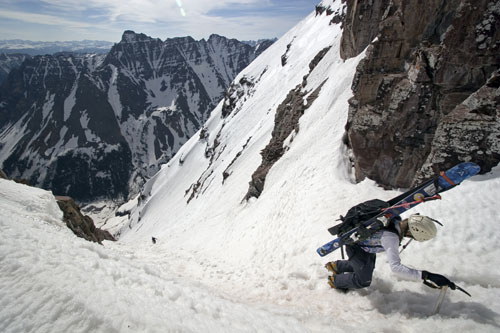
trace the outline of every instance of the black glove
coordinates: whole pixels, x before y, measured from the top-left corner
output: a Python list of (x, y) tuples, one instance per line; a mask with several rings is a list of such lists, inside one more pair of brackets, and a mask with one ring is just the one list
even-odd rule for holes
[[(422, 279), (424, 280), (424, 284), (434, 288), (440, 288), (444, 286), (448, 286), (449, 287), (453, 290), (457, 289), (456, 288), (455, 284), (449, 280), (449, 279), (442, 275), (428, 272), (429, 271), (422, 271)], [(427, 282), (430, 281), (432, 282)]]

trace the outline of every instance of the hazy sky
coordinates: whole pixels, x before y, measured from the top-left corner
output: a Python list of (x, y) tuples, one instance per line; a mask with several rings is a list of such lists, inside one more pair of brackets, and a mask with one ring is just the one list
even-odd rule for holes
[(124, 30), (132, 30), (163, 40), (169, 37), (191, 36), (196, 39), (207, 38), (212, 32), (226, 37), (242, 40), (279, 37), (314, 10), (314, 6), (322, 0), (0, 0), (0, 40), (15, 39), (23, 39), (39, 41), (60, 41), (89, 39), (118, 42)]

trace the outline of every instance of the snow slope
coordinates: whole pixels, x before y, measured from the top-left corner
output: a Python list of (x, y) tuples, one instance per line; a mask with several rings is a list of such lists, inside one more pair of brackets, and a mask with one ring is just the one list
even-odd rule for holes
[[(235, 79), (235, 83), (244, 77), (254, 82), (227, 118), (221, 119), (222, 103), (218, 106), (205, 126), (210, 136), (205, 140), (196, 135), (184, 145), (176, 156), (143, 189), (144, 199), (132, 202), (122, 209), (130, 212), (130, 218), (122, 229), (119, 243), (106, 242), (101, 246), (78, 239), (60, 225), (60, 216), (53, 207), (55, 203), (47, 192), (0, 180), (0, 331), (4, 332), (138, 332), (180, 331), (185, 332), (339, 332), (348, 331), (391, 332), (458, 331), (497, 332), (500, 328), (500, 252), (497, 248), (500, 238), (500, 230), (495, 227), (500, 215), (495, 207), (500, 187), (500, 166), (487, 175), (478, 176), (443, 194), (443, 200), (426, 203), (413, 210), (440, 220), (444, 224), (435, 240), (421, 244), (412, 243), (402, 254), (403, 264), (444, 274), (473, 294), (472, 299), (457, 291), (449, 291), (438, 315), (429, 317), (439, 293), (418, 282), (400, 280), (392, 275), (383, 254), (379, 255), (372, 285), (366, 289), (342, 294), (328, 288), (324, 264), (341, 256), (336, 252), (323, 259), (316, 254), (316, 248), (331, 239), (327, 229), (354, 204), (373, 198), (388, 199), (401, 192), (383, 190), (369, 180), (354, 184), (347, 154), (341, 140), (347, 116), (347, 102), (356, 65), (363, 55), (344, 62), (338, 58), (340, 26), (329, 24), (330, 17), (311, 14), (267, 50)], [(312, 92), (323, 83), (319, 96), (300, 119), (300, 129), (286, 141), (287, 153), (271, 168), (261, 197), (243, 202), (252, 173), (260, 163), (260, 152), (270, 140), (276, 108), (309, 71), (309, 62), (327, 46), (333, 46), (308, 77), (305, 91)], [(213, 147), (213, 158), (205, 157), (207, 147)], [(323, 1), (325, 5), (340, 6), (340, 1)], [(188, 203), (193, 187), (199, 181), (200, 186)], [(282, 67), (281, 56), (287, 52), (287, 64)], [(223, 183), (223, 171), (231, 174)], [(159, 240), (151, 244), (151, 236)]]
[(128, 332), (207, 331), (218, 332), (238, 330), (284, 330), (297, 324), (297, 319), (257, 305), (236, 303), (222, 294), (215, 294), (197, 281), (180, 277), (163, 255), (150, 246), (138, 245), (137, 249), (106, 243), (104, 247), (75, 237), (61, 222), (62, 215), (51, 193), (0, 179), (0, 265), (0, 332)]
[[(163, 235), (155, 246), (147, 239), (129, 244), (105, 242), (103, 246), (77, 238), (61, 224), (61, 214), (51, 193), (0, 179), (0, 332), (241, 332), (341, 332), (349, 330), (376, 332), (415, 332), (419, 331), (462, 332), (497, 332), (499, 328), (500, 298), (498, 245), (500, 233), (492, 221), (498, 220), (498, 214), (493, 207), (500, 183), (500, 167), (488, 175), (478, 176), (447, 193), (442, 201), (428, 203), (420, 211), (440, 219), (445, 225), (438, 238), (425, 247), (413, 243), (402, 255), (406, 263), (448, 274), (472, 294), (472, 299), (459, 292), (449, 291), (438, 316), (429, 317), (438, 293), (415, 282), (395, 281), (380, 256), (373, 284), (369, 289), (343, 294), (330, 290), (325, 283), (326, 273), (322, 268), (323, 260), (313, 254), (320, 234), (307, 247), (298, 235), (288, 245), (295, 253), (269, 253), (268, 261), (251, 268), (243, 257), (239, 265), (231, 262), (241, 256), (241, 248), (211, 257), (204, 256), (202, 244), (196, 252)], [(379, 194), (373, 184), (366, 183), (359, 188), (361, 195)], [(281, 237), (263, 235), (260, 239), (263, 249)], [(327, 220), (328, 214), (311, 214), (311, 218)], [(484, 231), (471, 233), (471, 221)], [(234, 232), (233, 236), (243, 239), (246, 235)], [(456, 240), (468, 240), (462, 247)], [(280, 231), (271, 228), (270, 235)]]

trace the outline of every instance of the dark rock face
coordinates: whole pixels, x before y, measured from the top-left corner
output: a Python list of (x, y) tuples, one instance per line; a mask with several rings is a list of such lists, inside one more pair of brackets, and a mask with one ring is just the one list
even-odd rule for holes
[(352, 87), (355, 96), (350, 100), (349, 118), (346, 127), (346, 141), (353, 152), (357, 179), (368, 177), (388, 187), (408, 187), (419, 179), (430, 176), (432, 168), (445, 169), (460, 161), (471, 160), (482, 165), (482, 172), (488, 171), (499, 162), (500, 150), (494, 139), (498, 140), (499, 131), (498, 100), (494, 87), (497, 75), (493, 74), (500, 66), (500, 5), (498, 1), (432, 0), (424, 3), (414, 0), (374, 1), (358, 0), (347, 3), (347, 11), (344, 21), (341, 56), (347, 58), (357, 55), (371, 43), (364, 59), (360, 62)]
[(92, 69), (101, 61), (102, 57), (77, 56), (65, 54), (54, 56), (41, 56), (26, 60), (19, 69), (12, 71), (0, 92), (0, 131), (3, 135), (0, 144), (1, 158), (5, 171), (14, 178), (26, 178), (31, 184), (65, 194), (72, 195), (82, 201), (87, 201), (93, 198), (110, 196), (115, 198), (126, 197), (128, 193), (127, 186), (131, 167), (130, 150), (108, 100), (108, 95), (98, 84), (100, 78), (92, 77)]
[(89, 241), (100, 243), (104, 240), (116, 241), (109, 232), (96, 228), (91, 218), (82, 214), (81, 214), (79, 206), (69, 197), (63, 196), (65, 197), (56, 196), (57, 203), (64, 214), (63, 216), (63, 220), (76, 236), (83, 238)]
[(7, 77), (10, 72), (11, 71), (16, 68), (20, 67), (22, 63), (25, 59), (29, 58), (29, 55), (25, 54), (10, 54), (0, 53), (0, 86)]
[(123, 200), (138, 192), (146, 179), (156, 173), (202, 125), (208, 117), (210, 112), (224, 95), (224, 91), (237, 74), (271, 44), (263, 42), (254, 46), (212, 34), (208, 40), (196, 41), (190, 37), (168, 39), (164, 41), (126, 30), (121, 40), (105, 55), (80, 55), (61, 53), (51, 56), (38, 56), (26, 59), (18, 69), (12, 70), (0, 90), (0, 164), (12, 178), (26, 178), (34, 185), (73, 197), (82, 204), (101, 199)]
[(436, 131), (433, 142), (431, 151), (426, 161), (416, 176), (416, 183), (439, 171), (438, 166), (443, 165), (454, 165), (459, 162), (471, 160), (479, 163), (483, 172), (490, 170), (499, 163), (500, 159), (500, 71), (496, 71), (487, 83), (457, 106), (448, 114), (442, 118)]

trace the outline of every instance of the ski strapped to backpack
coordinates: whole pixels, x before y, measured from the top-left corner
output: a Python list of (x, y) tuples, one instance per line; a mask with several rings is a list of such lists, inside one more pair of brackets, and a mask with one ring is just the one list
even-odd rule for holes
[(406, 202), (399, 205), (395, 205), (388, 208), (384, 208), (382, 209), (383, 211), (394, 208), (398, 208), (403, 207), (407, 209), (411, 208), (411, 205), (415, 205), (420, 203), (428, 201), (441, 199), (441, 195), (437, 194), (436, 195), (428, 197), (423, 197), (417, 200), (410, 202)]
[[(409, 209), (413, 206), (426, 201), (441, 199), (441, 197), (438, 193), (437, 195), (426, 197), (420, 197), (416, 200), (410, 202), (406, 202), (388, 207), (388, 202), (383, 201), (378, 199), (374, 199), (364, 202), (353, 207), (347, 212), (346, 216), (340, 216), (341, 223), (329, 228), (328, 231), (333, 235), (337, 235), (341, 238), (352, 229), (357, 229), (356, 233), (351, 233), (349, 238), (343, 238), (343, 245), (355, 243), (363, 241), (370, 237), (374, 233), (384, 227), (388, 227), (390, 220), (398, 216), (391, 213), (398, 208)], [(367, 228), (363, 223), (363, 222), (371, 219), (372, 217), (376, 217), (376, 223), (372, 228)]]
[(391, 220), (406, 211), (423, 202), (442, 198), (439, 194), (452, 188), (458, 185), (464, 180), (480, 172), (480, 168), (477, 164), (470, 162), (465, 162), (459, 164), (436, 177), (386, 202), (378, 199), (368, 201), (354, 207), (349, 210), (344, 218), (341, 216), (342, 223), (329, 228), (328, 231), (333, 235), (339, 236), (316, 250), (320, 256), (324, 256), (346, 245), (357, 243), (366, 239), (382, 228), (387, 226)]

